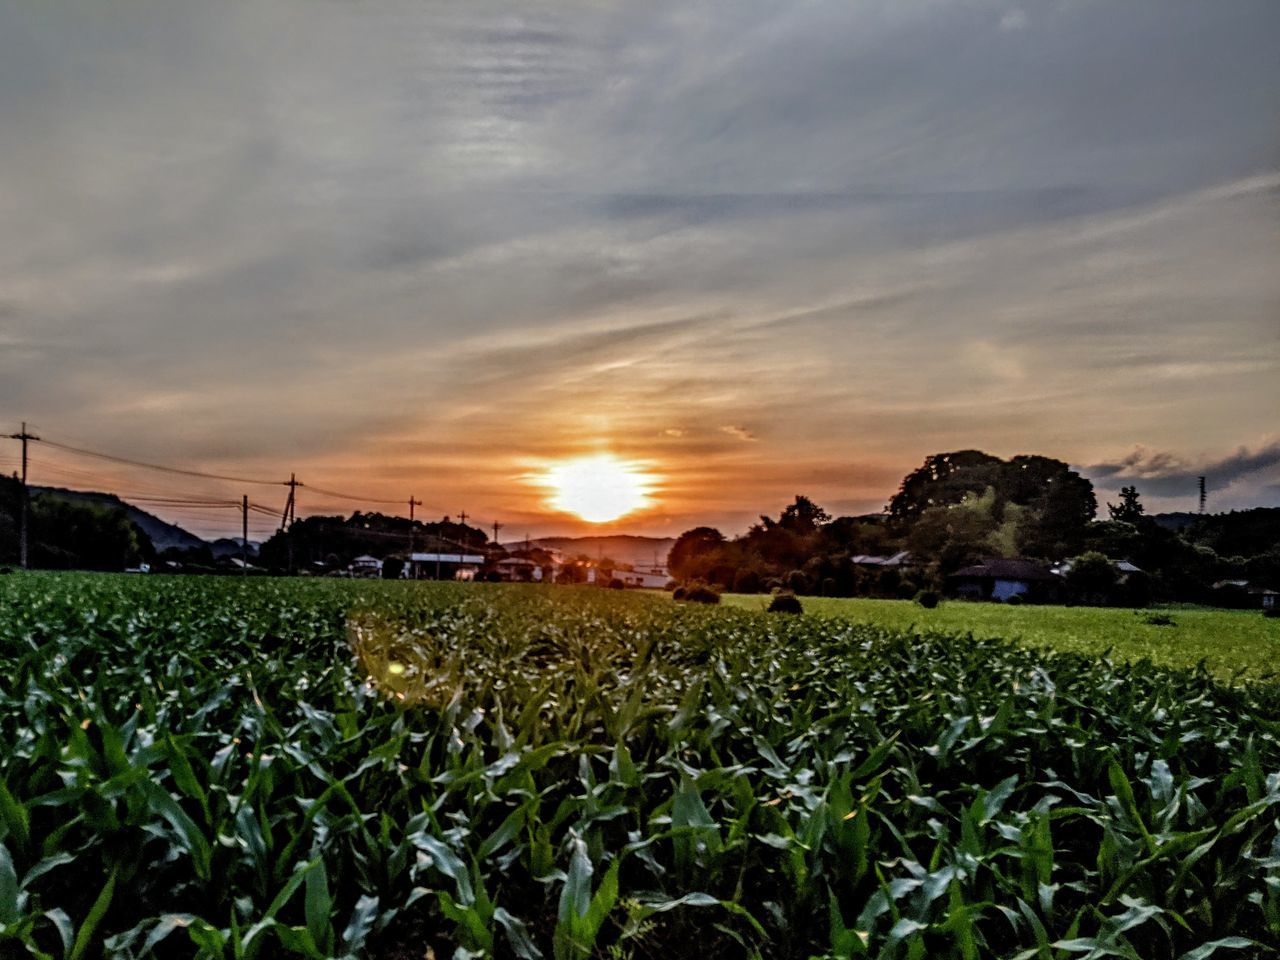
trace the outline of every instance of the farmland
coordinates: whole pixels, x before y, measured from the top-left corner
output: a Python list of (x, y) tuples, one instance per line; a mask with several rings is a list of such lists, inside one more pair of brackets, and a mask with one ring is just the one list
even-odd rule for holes
[(0, 956), (513, 958), (854, 957), (1179, 958), (1271, 956), (1280, 936), (1280, 690), (1268, 683), (1225, 685), (1211, 674), (968, 636), (949, 623), (885, 624), (673, 605), (666, 597), (609, 591), (359, 582), (8, 575), (0, 583)]
[[(906, 600), (803, 597), (804, 612), (897, 630), (946, 632), (950, 634), (1008, 638), (1056, 651), (1109, 656), (1125, 660), (1148, 659), (1161, 666), (1192, 668), (1203, 660), (1207, 669), (1224, 680), (1238, 677), (1260, 679), (1280, 669), (1280, 621), (1265, 619), (1259, 611), (1216, 610), (1208, 608), (1128, 609), (1000, 604), (956, 601), (946, 602), (931, 610)], [(743, 609), (760, 610), (767, 606), (769, 598), (756, 595), (727, 595), (724, 602)]]

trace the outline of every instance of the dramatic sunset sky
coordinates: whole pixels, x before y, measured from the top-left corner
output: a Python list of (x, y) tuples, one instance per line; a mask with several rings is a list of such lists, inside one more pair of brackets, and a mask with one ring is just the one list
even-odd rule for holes
[[(573, 457), (613, 455), (648, 477), (649, 505), (604, 530), (672, 535), (701, 522), (733, 532), (803, 492), (836, 514), (879, 510), (904, 474), (932, 452), (968, 448), (1061, 457), (1095, 480), (1102, 500), (1135, 482), (1151, 509), (1195, 509), (1195, 476), (1209, 475), (1211, 509), (1280, 504), (1280, 9), (1276, 0), (946, 0), (518, 2), (0, 0), (0, 432), (26, 421), (43, 437), (120, 456), (239, 476), (298, 477), (315, 486), (401, 502), (416, 494), (428, 519), (465, 510), (480, 523), (505, 522), (504, 536), (598, 530), (555, 507), (544, 481)], [(243, 485), (154, 474), (35, 445), (32, 482), (139, 493), (236, 495)], [(235, 516), (168, 512), (200, 533), (235, 532)], [(344, 512), (360, 505), (302, 491), (298, 512)], [(15, 469), (17, 443), (2, 441), (0, 471)], [(280, 490), (244, 490), (279, 508)]]

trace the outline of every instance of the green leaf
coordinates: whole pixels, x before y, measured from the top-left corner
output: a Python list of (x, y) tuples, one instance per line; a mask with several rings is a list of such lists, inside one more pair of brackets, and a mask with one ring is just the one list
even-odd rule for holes
[(1232, 936), (1206, 943), (1180, 955), (1178, 960), (1205, 960), (1221, 949), (1229, 949), (1233, 950), (1250, 948), (1260, 945), (1253, 941), (1242, 937)]
[(78, 931), (68, 960), (81, 960), (89, 949), (97, 930), (108, 910), (113, 898), (117, 881), (117, 870), (113, 869), (90, 909)]

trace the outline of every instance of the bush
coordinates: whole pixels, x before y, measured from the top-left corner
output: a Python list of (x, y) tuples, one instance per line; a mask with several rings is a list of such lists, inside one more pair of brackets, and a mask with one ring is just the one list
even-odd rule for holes
[(721, 598), (720, 593), (705, 583), (695, 583), (686, 588), (683, 599), (688, 602), (707, 604), (720, 604)]
[(939, 602), (939, 598), (937, 593), (930, 590), (921, 590), (914, 597), (915, 602), (926, 609), (933, 609), (937, 607)]
[(755, 570), (745, 569), (737, 572), (733, 581), (733, 592), (747, 594), (759, 592), (761, 584), (759, 575)]
[(793, 570), (786, 576), (785, 581), (786, 585), (792, 592), (797, 594), (809, 592), (810, 584), (808, 577), (800, 570)]
[(1022, 605), (1024, 602), (1024, 597), (1020, 594), (1012, 594), (1004, 601), (1008, 605)]
[(801, 614), (803, 611), (801, 603), (797, 596), (793, 593), (787, 592), (780, 592), (773, 597), (768, 608), (768, 612), (775, 613)]
[(1280, 607), (1273, 607), (1265, 609), (1264, 616), (1268, 618), (1280, 618)]
[(683, 586), (676, 586), (672, 594), (674, 601), (683, 601), (686, 596), (686, 588)]
[(608, 586), (610, 589), (621, 590), (625, 588), (624, 582), (620, 579), (616, 578), (612, 578), (609, 582)]

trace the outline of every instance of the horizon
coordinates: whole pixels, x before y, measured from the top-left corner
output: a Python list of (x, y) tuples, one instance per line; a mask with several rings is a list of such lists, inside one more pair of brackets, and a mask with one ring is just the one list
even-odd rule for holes
[[(423, 502), (419, 518), (467, 515), (522, 535), (675, 535), (704, 523), (732, 534), (802, 493), (839, 515), (879, 512), (904, 476), (932, 453), (969, 449), (1060, 458), (1095, 484), (1100, 508), (1134, 484), (1152, 513), (1196, 508), (1196, 477), (1206, 474), (1213, 511), (1280, 505), (1280, 263), (1279, 6), (1270, 1), (1138, 0), (1127, 5), (868, 1), (722, 7), (539, 0), (520, 6), (392, 0), (374, 5), (107, 3), (0, 4), (0, 223), (0, 426), (122, 458), (232, 477), (300, 477), (298, 515)], [(31, 483), (208, 501), (262, 490), (261, 534), (286, 493), (205, 478), (165, 476), (36, 444)], [(190, 503), (170, 509), (180, 526), (238, 531), (238, 520)], [(0, 442), (0, 473), (18, 469), (18, 444)]]
[[(208, 542), (220, 539), (240, 539), (239, 503), (225, 501), (219, 511), (226, 518), (233, 509), (236, 517), (218, 522), (209, 521), (209, 508), (176, 506), (154, 501), (146, 494), (130, 495), (112, 490), (70, 486), (65, 483), (44, 483), (35, 475), (29, 477), (31, 488), (57, 490), (90, 495), (110, 495)], [(722, 528), (715, 524), (694, 522), (679, 531), (667, 533), (638, 529), (625, 516), (617, 521), (598, 523), (572, 518), (560, 527), (547, 527), (536, 533), (530, 531), (514, 536), (508, 531), (495, 539), (486, 532), (491, 541), (504, 545), (530, 540), (618, 538), (675, 539), (686, 530), (698, 526), (713, 526), (730, 538), (742, 536), (763, 515), (770, 516), (787, 505), (785, 501), (767, 508), (758, 509), (741, 526)], [(357, 512), (407, 518), (406, 511), (397, 512), (390, 504), (374, 502), (368, 509), (361, 509), (358, 503), (350, 503), (347, 508), (333, 507), (331, 499), (329, 509), (303, 507), (299, 512), (302, 517), (333, 516), (348, 518)], [(271, 519), (265, 501), (258, 499), (250, 519), (250, 542), (262, 543), (276, 532), (278, 521)], [(1147, 497), (1138, 489), (1145, 502), (1170, 502), (1172, 506), (1148, 509), (1148, 515), (1177, 514), (1200, 515), (1198, 496), (1183, 509), (1178, 506), (1183, 497)], [(1203, 510), (1204, 517), (1229, 513), (1238, 510), (1280, 508), (1278, 504), (1256, 504)], [(886, 515), (889, 493), (880, 507), (853, 513), (832, 513), (833, 520), (838, 516), (873, 517)], [(1109, 501), (1092, 478), (1086, 477), (1093, 484), (1098, 503), (1098, 520), (1105, 519)], [(127, 469), (137, 472), (182, 470), (171, 465), (133, 465)], [(476, 530), (492, 531), (492, 519), (488, 524), (468, 513), (465, 522)], [(415, 519), (424, 524), (435, 523), (442, 518), (418, 513)], [(444, 515), (444, 521), (463, 522), (457, 515)], [(353, 501), (349, 494), (335, 494), (336, 499)], [(300, 481), (301, 496), (304, 500), (308, 488)], [(500, 521), (500, 532), (509, 526)], [(1237, 457), (1248, 455), (1242, 450)], [(55, 468), (55, 473), (67, 473)]]

